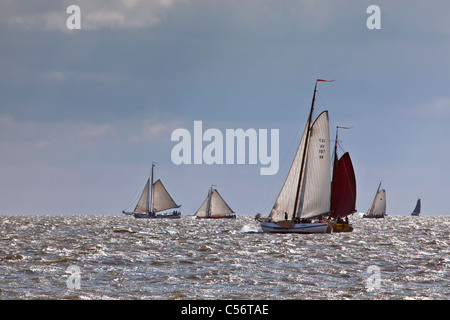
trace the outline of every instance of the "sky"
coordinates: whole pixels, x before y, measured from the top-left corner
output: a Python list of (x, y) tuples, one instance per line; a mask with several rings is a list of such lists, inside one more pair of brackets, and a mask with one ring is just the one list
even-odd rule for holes
[[(0, 214), (116, 214), (133, 209), (154, 162), (156, 178), (160, 178), (184, 214), (194, 214), (204, 200), (211, 185), (215, 185), (230, 207), (238, 214), (269, 213), (285, 179), (307, 120), (315, 82), (318, 78), (336, 80), (318, 85), (317, 110), (328, 110), (332, 140), (337, 126), (348, 126), (352, 129), (339, 131), (342, 152), (349, 152), (353, 161), (357, 183), (357, 211), (367, 212), (381, 180), (386, 192), (388, 215), (410, 215), (418, 197), (422, 198), (422, 215), (450, 215), (448, 200), (450, 193), (450, 39), (450, 3), (446, 0), (425, 1), (287, 0), (149, 0), (92, 0), (44, 1), (2, 0), (0, 9)], [(203, 131), (213, 127), (225, 135), (226, 129), (279, 129), (279, 169), (276, 175), (260, 175), (261, 164), (174, 164), (170, 154), (177, 143), (171, 140), (172, 131), (183, 128), (194, 134), (194, 121), (202, 121)], [(375, 3), (380, 9), (380, 29), (369, 29), (367, 8)], [(80, 7), (80, 29), (69, 29), (67, 21), (74, 17), (67, 9), (71, 4)]]

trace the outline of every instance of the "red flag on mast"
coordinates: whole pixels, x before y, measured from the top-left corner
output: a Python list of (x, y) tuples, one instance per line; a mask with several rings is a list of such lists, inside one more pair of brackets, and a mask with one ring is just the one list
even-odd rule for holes
[(335, 80), (327, 80), (321, 79), (317, 79), (317, 81), (326, 82), (332, 82)]

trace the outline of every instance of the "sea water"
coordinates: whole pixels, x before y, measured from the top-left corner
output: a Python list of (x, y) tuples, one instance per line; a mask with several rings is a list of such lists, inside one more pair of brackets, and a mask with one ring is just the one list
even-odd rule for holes
[(115, 299), (214, 300), (243, 299), (247, 300), (322, 299), (418, 299), (449, 300), (450, 216), (388, 216), (384, 219), (365, 219), (350, 217), (354, 230), (350, 233), (312, 234), (308, 235), (288, 234), (267, 234), (262, 232), (258, 223), (250, 215), (238, 215), (236, 219), (198, 220), (191, 216), (183, 216), (179, 219), (135, 219), (130, 216), (111, 215), (0, 215), (0, 300), (32, 299)]

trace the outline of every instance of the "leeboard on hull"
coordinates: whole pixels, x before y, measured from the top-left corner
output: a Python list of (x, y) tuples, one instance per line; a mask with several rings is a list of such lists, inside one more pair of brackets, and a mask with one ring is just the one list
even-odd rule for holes
[(327, 226), (329, 226), (327, 222), (309, 223), (297, 223), (293, 221), (286, 221), (274, 222), (262, 221), (261, 226), (263, 232), (270, 233), (298, 233), (302, 234), (321, 233), (328, 233), (332, 230)]

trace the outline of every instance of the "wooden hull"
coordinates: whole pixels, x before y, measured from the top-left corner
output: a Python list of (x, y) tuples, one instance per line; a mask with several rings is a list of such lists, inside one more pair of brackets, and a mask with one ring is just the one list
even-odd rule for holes
[(352, 232), (353, 230), (353, 228), (351, 224), (341, 223), (337, 223), (333, 225), (333, 232)]
[(326, 222), (304, 223), (298, 223), (291, 220), (287, 220), (285, 221), (274, 222), (264, 221), (260, 224), (263, 232), (268, 233), (296, 233), (301, 234), (324, 233), (331, 233), (331, 226)]

